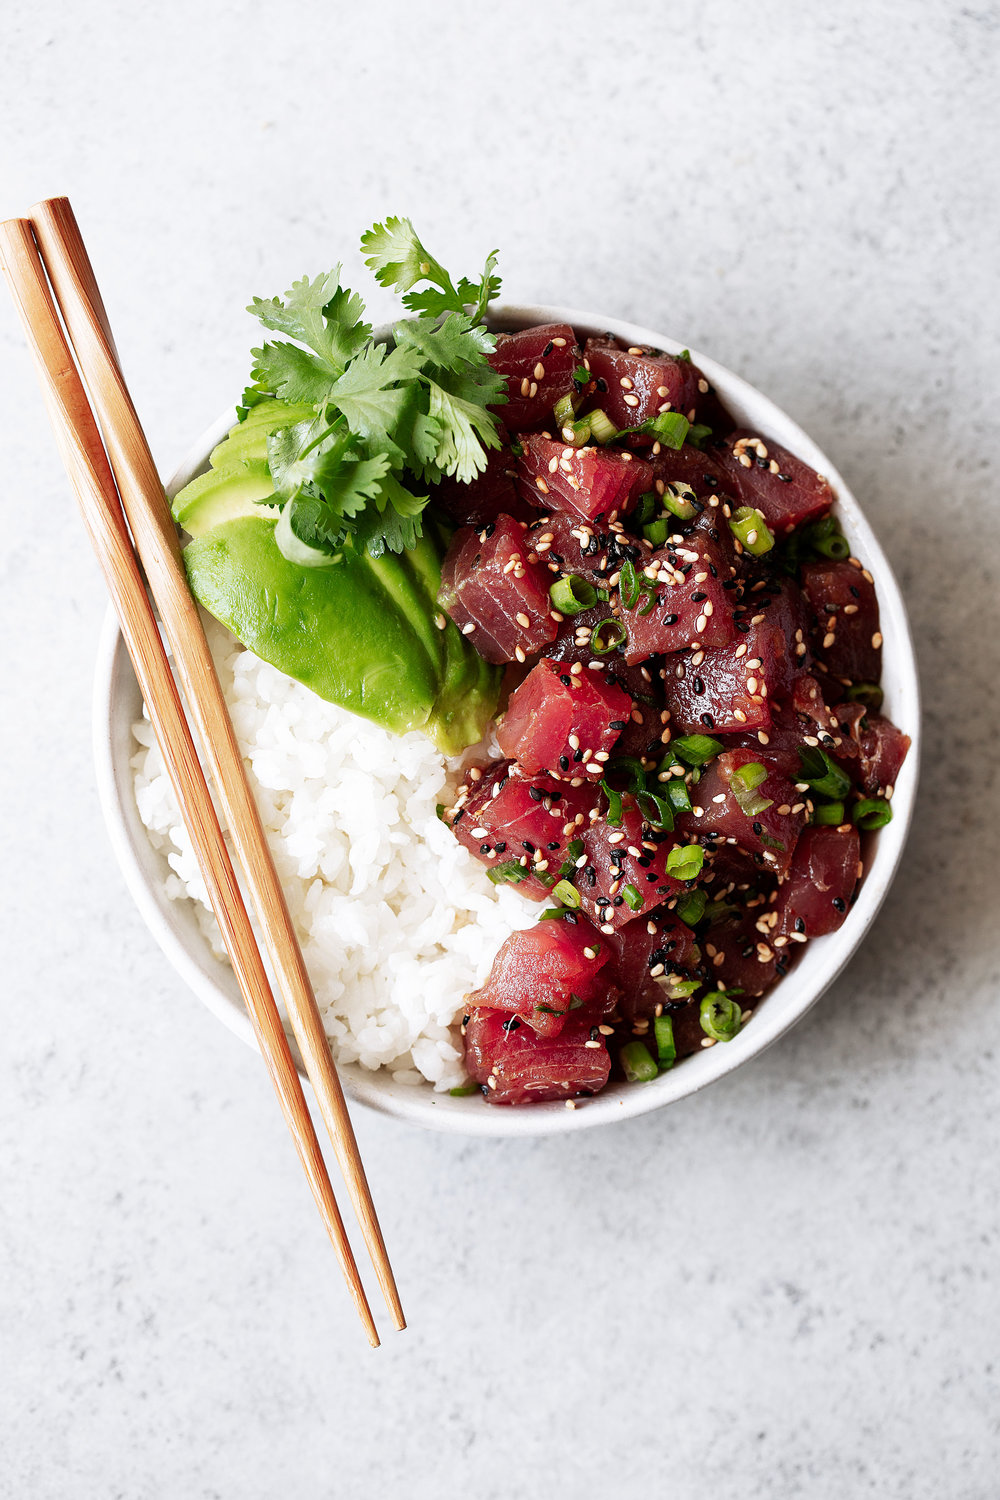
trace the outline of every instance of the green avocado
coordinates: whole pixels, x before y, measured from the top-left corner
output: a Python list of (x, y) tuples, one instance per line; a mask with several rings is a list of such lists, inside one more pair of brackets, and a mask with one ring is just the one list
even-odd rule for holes
[(189, 581), (196, 599), (254, 653), (332, 702), (395, 731), (422, 730), (448, 755), (480, 739), (496, 708), (501, 671), (485, 662), (437, 607), (445, 533), (428, 519), (424, 536), (408, 552), (375, 558), (347, 547), (339, 564), (321, 569), (301, 567), (285, 559), (274, 540), (277, 508), (259, 503), (272, 494), (266, 460), (266, 433), (303, 418), (300, 409), (275, 401), (266, 414), (258, 407), (212, 454), (212, 467), (178, 494), (173, 503), (174, 517), (192, 537), (183, 553)]

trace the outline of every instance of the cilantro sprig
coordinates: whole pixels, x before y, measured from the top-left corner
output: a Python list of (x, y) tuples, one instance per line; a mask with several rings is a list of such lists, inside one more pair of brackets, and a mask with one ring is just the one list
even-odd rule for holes
[(313, 407), (314, 415), (268, 436), (268, 462), (275, 493), (268, 501), (282, 509), (275, 538), (286, 557), (303, 566), (334, 566), (346, 547), (365, 548), (373, 556), (404, 551), (417, 543), (431, 486), (447, 475), (467, 483), (486, 467), (488, 449), (501, 446), (491, 407), (506, 401), (504, 381), (487, 362), (496, 340), (482, 324), (489, 303), (501, 288), (492, 251), (479, 281), (453, 280), (419, 240), (408, 219), (391, 218), (364, 234), (361, 248), (380, 285), (403, 292), (402, 302), (416, 316), (393, 326), (391, 345), (374, 342), (361, 297), (341, 285), (341, 268), (296, 282), (283, 298), (255, 298), (248, 309), (270, 331), (284, 336), (253, 350), (252, 382), (242, 398), (241, 418), (261, 402), (274, 399)]

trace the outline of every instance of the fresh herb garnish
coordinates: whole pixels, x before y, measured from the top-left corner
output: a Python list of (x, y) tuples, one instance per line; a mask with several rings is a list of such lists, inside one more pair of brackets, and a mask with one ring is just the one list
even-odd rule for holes
[(667, 874), (680, 881), (694, 880), (700, 873), (704, 862), (704, 851), (700, 846), (696, 845), (679, 845), (672, 848), (668, 853), (665, 866)]
[(302, 566), (334, 566), (348, 545), (376, 556), (412, 549), (422, 532), (422, 514), (432, 486), (448, 475), (467, 483), (485, 468), (488, 449), (500, 446), (495, 419), (488, 408), (505, 400), (503, 379), (486, 361), (496, 341), (481, 323), (490, 300), (500, 289), (493, 252), (478, 283), (462, 278), (457, 284), (419, 241), (408, 219), (392, 219), (374, 227), (362, 238), (362, 248), (379, 284), (403, 292), (403, 304), (418, 316), (394, 325), (392, 347), (374, 342), (361, 297), (340, 285), (340, 269), (295, 283), (284, 298), (254, 299), (248, 310), (268, 329), (284, 336), (253, 351), (252, 384), (242, 398), (241, 414), (272, 398), (313, 406), (314, 416), (270, 434), (266, 455), (281, 515), (274, 536), (285, 557)]

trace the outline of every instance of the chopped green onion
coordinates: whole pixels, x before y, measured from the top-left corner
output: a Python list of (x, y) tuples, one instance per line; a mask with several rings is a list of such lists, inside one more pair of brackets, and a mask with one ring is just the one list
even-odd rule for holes
[(747, 817), (754, 818), (773, 804), (773, 799), (768, 798), (756, 790), (766, 778), (767, 772), (764, 766), (756, 762), (751, 762), (740, 767), (731, 774), (730, 785), (740, 808)]
[(691, 355), (689, 349), (685, 348), (679, 354), (677, 358), (686, 362), (691, 362)]
[(467, 1084), (449, 1089), (449, 1095), (453, 1097), (467, 1097), (480, 1092), (480, 1086), (473, 1083)]
[(597, 597), (600, 602), (607, 603), (610, 601), (610, 593), (608, 589), (601, 587), (597, 587)]
[(638, 888), (634, 884), (628, 883), (622, 889), (622, 894), (627, 905), (634, 912), (641, 910), (643, 905), (643, 897)]
[(596, 590), (590, 583), (576, 575), (568, 575), (558, 579), (550, 588), (550, 598), (555, 609), (565, 615), (572, 616), (592, 607), (597, 601)]
[(516, 884), (527, 878), (529, 871), (516, 860), (511, 860), (490, 869), (487, 873), (490, 880), (497, 885), (507, 883)]
[(659, 1070), (648, 1049), (643, 1042), (637, 1040), (628, 1043), (621, 1049), (620, 1060), (628, 1082), (650, 1082), (658, 1076)]
[(609, 802), (609, 808), (606, 817), (608, 824), (615, 827), (620, 826), (622, 819), (622, 794), (610, 786), (606, 779), (599, 783)]
[(663, 1015), (654, 1018), (654, 1038), (656, 1043), (659, 1066), (661, 1071), (669, 1069), (676, 1060), (676, 1049), (671, 1016)]
[(868, 708), (877, 712), (881, 707), (883, 700), (883, 690), (876, 683), (859, 682), (846, 689), (846, 697), (849, 701), (862, 703)]
[(590, 383), (593, 378), (591, 372), (583, 365), (575, 367), (572, 378), (574, 382), (580, 386), (584, 386)]
[(636, 794), (636, 799), (643, 817), (650, 825), (665, 831), (672, 831), (674, 827), (674, 811), (668, 800), (647, 790), (638, 790)]
[(716, 991), (705, 995), (701, 1001), (700, 1010), (701, 1025), (706, 1035), (717, 1041), (727, 1042), (737, 1035), (742, 1026), (742, 1008), (738, 1001), (731, 998), (727, 993)]
[(572, 426), (575, 419), (575, 407), (572, 395), (567, 393), (556, 402), (553, 409), (557, 426), (561, 429), (566, 426)]
[(753, 507), (743, 506), (737, 509), (729, 521), (730, 529), (746, 551), (755, 556), (762, 556), (774, 547), (775, 539), (768, 527), (761, 512)]
[(890, 804), (884, 799), (865, 798), (856, 803), (852, 810), (852, 818), (856, 826), (863, 831), (874, 831), (888, 824), (892, 818), (892, 810)]
[(603, 656), (609, 654), (624, 644), (627, 639), (627, 630), (621, 622), (613, 617), (609, 617), (593, 627), (590, 638), (590, 647), (595, 654)]
[(642, 430), (652, 434), (662, 443), (676, 450), (682, 447), (690, 428), (690, 421), (680, 412), (669, 411), (659, 414), (642, 425)]
[(615, 756), (607, 763), (606, 770), (609, 774), (626, 775), (629, 779), (628, 790), (634, 793), (646, 788), (647, 771), (639, 759), (629, 756)]
[(674, 846), (669, 852), (666, 861), (666, 872), (677, 880), (686, 881), (694, 879), (701, 871), (704, 861), (704, 851), (698, 844)]
[(698, 734), (694, 734), (676, 739), (671, 742), (671, 749), (686, 765), (694, 767), (703, 765), (723, 751), (723, 743), (709, 736)]
[(648, 541), (656, 548), (664, 544), (669, 533), (668, 523), (661, 519), (647, 524), (642, 527), (643, 538)]
[(812, 824), (822, 826), (838, 826), (845, 821), (845, 806), (844, 801), (838, 801), (819, 803), (815, 806), (812, 818)]
[(801, 766), (801, 780), (807, 783), (813, 791), (830, 800), (843, 800), (851, 786), (850, 778), (825, 752), (817, 747), (799, 745), (798, 750)]
[(684, 482), (679, 481), (666, 484), (662, 500), (663, 506), (672, 514), (682, 520), (690, 520), (700, 513), (701, 507), (697, 502), (695, 492), (691, 486)]
[(584, 417), (562, 427), (560, 434), (562, 441), (568, 445), (576, 448), (583, 447), (591, 440), (591, 426), (588, 418)]
[(550, 920), (561, 919), (565, 917), (567, 913), (567, 909), (563, 906), (558, 908), (547, 908), (542, 911), (538, 920)]
[(436, 804), (436, 815), (439, 820), (443, 820), (443, 816), (445, 811), (445, 804)]
[(705, 911), (707, 902), (707, 895), (704, 889), (699, 887), (693, 890), (684, 897), (683, 901), (678, 901), (676, 911), (679, 918), (689, 926), (695, 926), (701, 919)]
[(567, 908), (574, 910), (581, 906), (581, 897), (579, 893), (569, 880), (561, 879), (552, 887), (552, 895)]
[(697, 423), (692, 425), (688, 434), (687, 442), (691, 445), (701, 449), (704, 443), (712, 434), (713, 429), (709, 426)]
[(681, 778), (672, 778), (665, 786), (666, 798), (675, 813), (691, 810), (692, 805), (688, 788), (685, 781)]
[(630, 523), (634, 523), (640, 527), (653, 519), (658, 507), (658, 498), (654, 491), (648, 491), (639, 497), (630, 518)]
[(598, 409), (589, 413), (587, 419), (589, 423), (593, 440), (600, 445), (604, 446), (611, 442), (618, 434), (618, 430), (602, 410)]
[(623, 606), (630, 610), (634, 608), (638, 601), (641, 592), (634, 566), (630, 560), (626, 560), (621, 567), (619, 577), (619, 590)]
[(734, 903), (722, 899), (718, 899), (706, 905), (704, 914), (708, 921), (713, 923), (725, 915), (738, 909)]
[(668, 976), (669, 984), (668, 995), (671, 1000), (680, 1000), (687, 999), (699, 989), (702, 981), (698, 980), (682, 980), (676, 975)]
[(828, 558), (841, 561), (847, 559), (850, 555), (850, 544), (842, 534), (836, 532), (813, 542), (816, 551)]

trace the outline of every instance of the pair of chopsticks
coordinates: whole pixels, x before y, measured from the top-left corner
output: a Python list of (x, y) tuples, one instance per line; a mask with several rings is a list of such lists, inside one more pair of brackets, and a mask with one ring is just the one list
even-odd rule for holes
[(402, 1330), (405, 1320), (347, 1107), (292, 922), (278, 879), (194, 599), (187, 585), (176, 527), (120, 368), (106, 313), (83, 240), (68, 199), (56, 197), (36, 205), (29, 218), (0, 222), (0, 258), (35, 361), (56, 439), (116, 610), (124, 638), (261, 1050), (302, 1165), (372, 1347), (379, 1339), (264, 965), (143, 580), (143, 572), (173, 654), (174, 667), (202, 744), (271, 965), (394, 1325)]

